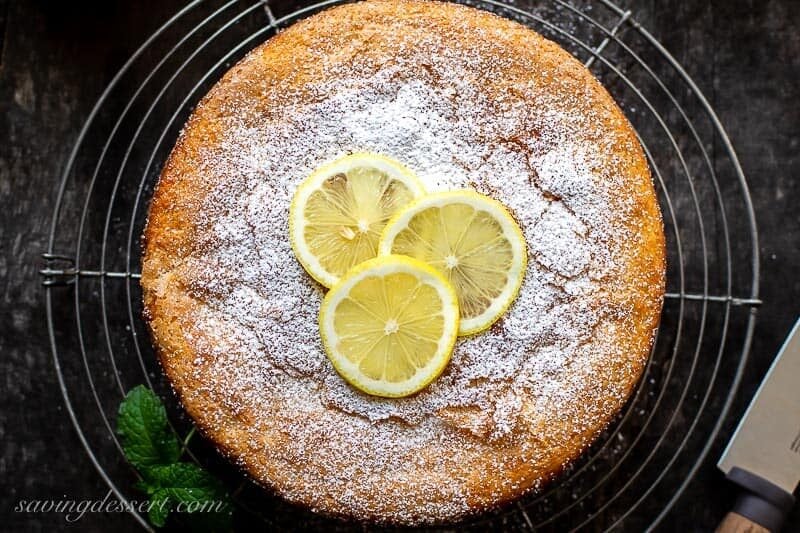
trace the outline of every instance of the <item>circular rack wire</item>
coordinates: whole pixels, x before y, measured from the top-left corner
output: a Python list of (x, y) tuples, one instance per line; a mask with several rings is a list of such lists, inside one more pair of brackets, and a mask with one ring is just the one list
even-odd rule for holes
[[(661, 523), (707, 456), (736, 391), (746, 361), (758, 305), (758, 240), (753, 210), (745, 179), (729, 140), (712, 108), (685, 70), (636, 19), (634, 13), (605, 0), (473, 1), (464, 2), (514, 19), (555, 40), (585, 63), (610, 91), (632, 122), (649, 158), (664, 218), (668, 250), (668, 286), (660, 329), (639, 387), (618, 417), (584, 455), (541, 492), (458, 525), (471, 531), (493, 527), (523, 530), (646, 530)], [(249, 50), (293, 22), (341, 1), (297, 2), (235, 0), (224, 2), (192, 1), (156, 30), (122, 67), (99, 98), (75, 144), (58, 190), (42, 273), (53, 359), (65, 405), (89, 458), (111, 491), (123, 502), (138, 498), (135, 473), (126, 464), (114, 431), (115, 412), (126, 391), (143, 382), (162, 396), (188, 457), (208, 467), (228, 485), (237, 505), (236, 524), (285, 529), (301, 524), (307, 529), (351, 529), (351, 524), (323, 517), (289, 504), (252, 483), (217, 454), (209, 443), (194, 437), (193, 425), (178, 405), (158, 367), (141, 315), (140, 244), (147, 206), (162, 165), (190, 111), (216, 80)], [(151, 529), (145, 517), (133, 510), (133, 516), (145, 529)]]

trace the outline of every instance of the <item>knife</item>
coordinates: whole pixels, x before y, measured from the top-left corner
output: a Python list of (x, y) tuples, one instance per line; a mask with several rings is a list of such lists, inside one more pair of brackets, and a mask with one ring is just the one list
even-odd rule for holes
[(759, 533), (768, 531), (777, 533), (794, 503), (793, 493), (800, 479), (800, 320), (798, 320), (783, 345), (745, 413), (718, 464), (729, 480), (738, 485), (741, 490), (733, 510), (723, 520), (717, 530), (718, 533), (750, 532)]

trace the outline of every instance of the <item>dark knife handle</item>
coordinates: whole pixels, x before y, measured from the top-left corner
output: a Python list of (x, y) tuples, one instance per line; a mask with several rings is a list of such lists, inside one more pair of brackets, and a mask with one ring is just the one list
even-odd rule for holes
[(740, 486), (741, 490), (733, 509), (725, 518), (716, 531), (720, 533), (731, 533), (740, 532), (763, 533), (767, 532), (778, 533), (786, 517), (794, 503), (794, 496), (761, 477), (734, 466), (727, 475), (728, 479)]

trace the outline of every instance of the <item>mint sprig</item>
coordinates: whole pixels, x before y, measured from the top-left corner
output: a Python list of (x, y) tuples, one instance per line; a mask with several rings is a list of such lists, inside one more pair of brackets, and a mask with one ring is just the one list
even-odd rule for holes
[(148, 494), (151, 503), (148, 513), (149, 522), (158, 527), (164, 526), (171, 511), (179, 507), (190, 517), (194, 514), (203, 514), (203, 520), (189, 520), (193, 530), (220, 532), (230, 531), (232, 508), (228, 494), (222, 484), (205, 470), (193, 463), (180, 461), (181, 446), (176, 436), (169, 426), (165, 408), (157, 395), (141, 384), (130, 391), (120, 405), (118, 413), (117, 429), (126, 458), (143, 476), (137, 487)]

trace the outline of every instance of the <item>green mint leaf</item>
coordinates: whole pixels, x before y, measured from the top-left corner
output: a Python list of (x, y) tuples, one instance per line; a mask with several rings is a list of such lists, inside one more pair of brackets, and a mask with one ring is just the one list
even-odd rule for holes
[(231, 530), (232, 505), (223, 485), (206, 471), (195, 464), (182, 462), (163, 466), (156, 466), (149, 469), (148, 473), (152, 480), (158, 487), (156, 495), (164, 494), (176, 504), (191, 526), (192, 531), (226, 532)]
[(177, 502), (203, 502), (216, 499), (219, 495), (224, 495), (225, 491), (221, 484), (205, 470), (193, 463), (182, 462), (167, 465), (151, 467), (148, 471), (152, 483), (156, 484), (160, 490), (166, 491), (170, 498)]
[(180, 455), (180, 445), (175, 435), (169, 428), (165, 409), (159, 398), (150, 390), (144, 386), (140, 385), (131, 390), (120, 405), (118, 413), (117, 426), (117, 431), (121, 438), (123, 449), (127, 458), (132, 465), (141, 470), (144, 476), (148, 468), (159, 465), (166, 465), (176, 462)]
[(148, 511), (148, 518), (153, 525), (157, 527), (162, 527), (164, 526), (172, 508), (172, 503), (165, 491), (156, 490), (150, 497), (150, 507)]

